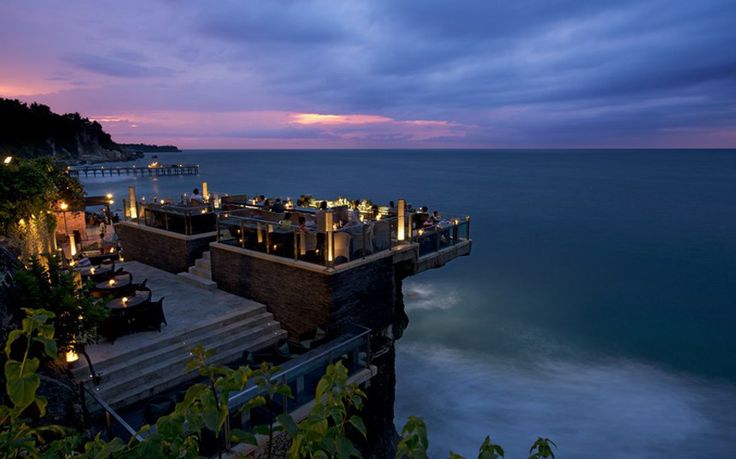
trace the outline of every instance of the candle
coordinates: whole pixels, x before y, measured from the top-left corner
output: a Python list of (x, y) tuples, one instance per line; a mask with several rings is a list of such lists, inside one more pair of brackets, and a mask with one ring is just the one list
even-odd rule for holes
[(90, 270), (91, 275), (92, 274), (95, 274), (95, 269), (93, 266)]
[(115, 279), (110, 279), (108, 283), (111, 287), (115, 285), (116, 282)]
[(122, 297), (122, 301), (124, 305), (127, 304), (128, 300), (128, 298), (126, 297)]

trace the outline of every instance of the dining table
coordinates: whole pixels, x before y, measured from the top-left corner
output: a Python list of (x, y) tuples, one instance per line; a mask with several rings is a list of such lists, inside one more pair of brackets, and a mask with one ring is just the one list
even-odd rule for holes
[(107, 265), (87, 266), (81, 266), (74, 269), (78, 272), (84, 277), (88, 277), (94, 275), (103, 274), (107, 273), (112, 272), (114, 266), (111, 264)]
[(109, 301), (106, 305), (107, 308), (113, 310), (126, 310), (132, 308), (134, 308), (148, 300), (149, 295), (146, 295), (142, 292), (125, 297), (115, 298)]
[(102, 282), (96, 284), (95, 289), (106, 295), (121, 296), (120, 293), (128, 290), (132, 281), (132, 276), (126, 273), (114, 276), (112, 279)]

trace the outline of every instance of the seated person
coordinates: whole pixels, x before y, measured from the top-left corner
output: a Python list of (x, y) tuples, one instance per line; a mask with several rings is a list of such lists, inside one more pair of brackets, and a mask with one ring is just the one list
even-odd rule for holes
[(276, 198), (275, 202), (273, 205), (270, 210), (273, 212), (278, 213), (282, 213), (286, 210), (285, 209), (282, 202), (280, 198)]
[(442, 219), (440, 214), (438, 210), (434, 210), (432, 213), (432, 214), (429, 219), (435, 225), (440, 223)]
[(199, 190), (198, 188), (194, 188), (192, 194), (190, 198), (190, 204), (193, 205), (203, 205), (204, 203), (203, 197), (199, 194)]

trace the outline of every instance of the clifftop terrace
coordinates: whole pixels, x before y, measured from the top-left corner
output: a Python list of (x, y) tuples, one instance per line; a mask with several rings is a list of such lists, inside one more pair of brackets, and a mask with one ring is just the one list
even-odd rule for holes
[(377, 205), (367, 200), (353, 201), (343, 198), (325, 200), (303, 197), (295, 203), (290, 199), (255, 197), (238, 195), (193, 202), (184, 195), (182, 201), (175, 203), (171, 200), (135, 204), (135, 211), (126, 212), (128, 219), (146, 227), (155, 228), (191, 238), (210, 237), (215, 242), (272, 256), (330, 268), (393, 249), (400, 245), (415, 244), (421, 257), (470, 240), (470, 217), (443, 218), (437, 211), (431, 213), (425, 208), (414, 208), (401, 199), (386, 205)]

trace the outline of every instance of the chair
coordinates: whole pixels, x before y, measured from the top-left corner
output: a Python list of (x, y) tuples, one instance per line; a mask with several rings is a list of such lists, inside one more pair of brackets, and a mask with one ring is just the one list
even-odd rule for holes
[(343, 257), (346, 261), (350, 261), (350, 245), (351, 237), (349, 233), (342, 231), (338, 231), (333, 233), (334, 243), (334, 259), (337, 261), (339, 257)]
[(163, 304), (164, 296), (156, 302), (146, 302), (138, 306), (132, 311), (131, 318), (132, 326), (139, 330), (155, 329), (160, 332), (162, 323), (167, 325), (162, 306)]
[(390, 248), (390, 222), (386, 220), (376, 221), (374, 225), (373, 235), (374, 245), (375, 251), (379, 251), (386, 250)]
[(123, 315), (113, 311), (103, 321), (98, 328), (98, 333), (104, 337), (113, 345), (116, 338), (129, 332), (129, 326), (127, 318)]

